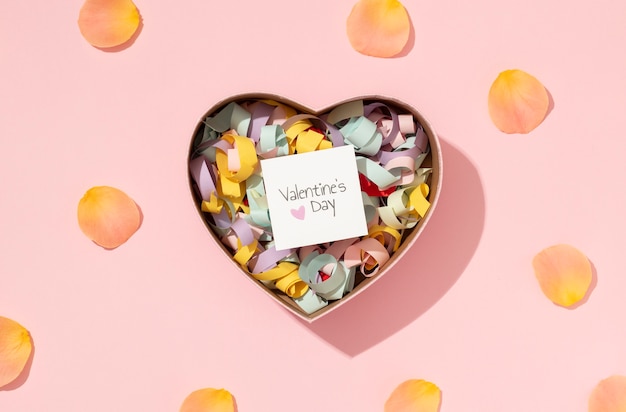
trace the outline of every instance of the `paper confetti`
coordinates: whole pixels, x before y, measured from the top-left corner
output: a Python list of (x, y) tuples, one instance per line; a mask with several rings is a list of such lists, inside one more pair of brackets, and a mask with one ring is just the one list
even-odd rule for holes
[(235, 412), (236, 408), (234, 399), (231, 393), (224, 389), (205, 388), (192, 392), (183, 402), (180, 408), (179, 412)]
[(14, 381), (22, 372), (32, 352), (32, 340), (29, 332), (20, 324), (8, 318), (0, 316), (0, 388)]
[(386, 402), (384, 408), (384, 412), (438, 412), (441, 404), (441, 391), (435, 384), (421, 379), (411, 379), (402, 383), (396, 387)]
[(589, 398), (588, 407), (589, 412), (626, 412), (626, 376), (614, 375), (599, 382), (592, 392)]
[(535, 256), (532, 263), (536, 277), (543, 292), (551, 301), (560, 306), (569, 307), (579, 302), (586, 296), (592, 281), (592, 269), (588, 258), (581, 252), (572, 246), (564, 244), (560, 244), (546, 248)]
[(109, 48), (121, 45), (130, 40), (139, 27), (141, 19), (139, 12), (132, 0), (86, 0), (79, 13), (78, 24), (81, 33), (86, 40), (92, 45), (99, 48)]
[(491, 86), (488, 96), (488, 106), (490, 117), (497, 128), (505, 133), (511, 134), (515, 133), (526, 134), (535, 129), (545, 118), (549, 109), (549, 96), (547, 91), (540, 81), (526, 72), (516, 69), (501, 72)]
[(365, 55), (376, 57), (392, 57), (400, 53), (408, 42), (410, 34), (410, 20), (407, 12), (403, 5), (397, 0), (360, 0), (354, 6), (347, 20), (347, 33), (350, 43), (355, 50)]
[[(309, 315), (347, 294), (365, 278), (375, 276), (396, 251), (403, 240), (430, 210), (429, 185), (432, 169), (421, 164), (430, 156), (429, 140), (423, 128), (412, 115), (380, 101), (358, 100), (345, 103), (324, 114), (316, 115), (300, 112), (284, 104), (266, 99), (244, 99), (228, 103), (206, 117), (197, 131), (189, 163), (191, 177), (200, 209), (209, 227), (244, 271), (267, 287), (289, 297)], [(355, 238), (277, 251), (268, 205), (268, 199), (259, 160), (325, 150), (347, 145), (354, 149), (359, 179), (354, 180), (363, 203), (353, 207), (364, 207), (368, 235)], [(297, 205), (284, 215), (296, 225), (305, 217), (304, 210)], [(331, 190), (332, 186), (316, 180), (316, 185), (306, 190)], [(334, 187), (339, 187), (344, 183), (337, 180)]]
[(141, 213), (135, 202), (125, 193), (119, 189), (107, 186), (97, 186), (88, 190), (79, 202), (77, 214), (79, 227), (86, 236), (97, 244), (107, 249), (113, 249), (126, 242), (138, 229), (141, 223)]

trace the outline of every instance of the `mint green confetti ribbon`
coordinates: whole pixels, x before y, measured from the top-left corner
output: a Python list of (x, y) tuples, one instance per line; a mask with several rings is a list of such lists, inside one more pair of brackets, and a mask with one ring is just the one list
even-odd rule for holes
[(379, 132), (376, 124), (362, 115), (361, 117), (352, 117), (340, 130), (344, 138), (345, 143), (354, 146), (356, 153), (371, 156), (377, 155), (381, 147), (383, 138), (382, 134)]
[(259, 149), (259, 153), (266, 153), (276, 148), (278, 148), (276, 155), (279, 156), (284, 156), (289, 154), (289, 146), (287, 136), (283, 128), (279, 125), (266, 125), (261, 128), (259, 141), (258, 145)]
[(358, 171), (382, 189), (393, 185), (398, 180), (398, 176), (394, 175), (376, 162), (364, 157), (358, 156), (356, 158)]
[(250, 213), (249, 218), (257, 225), (263, 228), (269, 228), (271, 225), (268, 204), (262, 177), (257, 174), (252, 174), (246, 181), (246, 193), (250, 209)]
[(204, 122), (209, 127), (217, 132), (222, 133), (230, 129), (233, 129), (237, 132), (239, 136), (246, 136), (249, 128), (252, 115), (235, 102), (231, 102), (220, 111), (219, 113), (212, 117), (208, 117)]
[[(334, 256), (327, 254), (320, 254), (316, 250), (304, 258), (301, 263), (298, 274), (301, 279), (318, 295), (327, 300), (334, 300), (341, 299), (345, 293), (351, 291), (354, 286), (356, 268), (348, 269), (343, 263), (338, 261)], [(326, 265), (331, 265), (333, 269), (328, 279), (324, 281), (319, 281), (319, 273)]]
[(310, 288), (303, 296), (299, 298), (293, 299), (296, 304), (304, 311), (308, 314), (311, 314), (323, 308), (328, 305), (328, 301), (324, 299), (317, 294)]

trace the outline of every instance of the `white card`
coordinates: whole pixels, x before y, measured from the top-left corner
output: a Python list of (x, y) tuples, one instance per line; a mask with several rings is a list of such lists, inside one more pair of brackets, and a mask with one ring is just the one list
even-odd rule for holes
[(334, 148), (262, 160), (261, 165), (276, 249), (281, 250), (363, 236), (368, 233), (354, 149), (351, 145)]

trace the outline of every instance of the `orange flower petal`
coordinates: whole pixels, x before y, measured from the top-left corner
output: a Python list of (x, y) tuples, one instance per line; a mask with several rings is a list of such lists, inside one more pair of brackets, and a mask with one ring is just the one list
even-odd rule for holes
[(139, 228), (141, 221), (141, 214), (137, 205), (130, 197), (120, 190), (112, 187), (104, 186), (97, 186), (88, 190), (78, 203), (78, 222), (81, 229), (86, 236), (102, 247), (109, 249), (115, 248), (126, 242)]
[(22, 372), (32, 352), (32, 341), (29, 332), (20, 324), (10, 319), (0, 316), (0, 388), (14, 381)]
[(392, 57), (401, 52), (407, 43), (410, 35), (410, 22), (408, 14), (403, 5), (397, 0), (359, 0), (354, 6), (347, 20), (347, 34), (352, 47), (357, 51), (365, 55), (377, 57)]
[(438, 412), (441, 402), (441, 391), (435, 384), (419, 379), (411, 379), (400, 384), (392, 393), (385, 404), (384, 411), (387, 412)]
[(588, 407), (589, 412), (626, 412), (626, 376), (615, 375), (599, 382), (590, 395)]
[(535, 256), (532, 262), (536, 277), (543, 292), (555, 304), (566, 307), (572, 306), (585, 297), (592, 281), (592, 268), (588, 259), (582, 252), (569, 245), (561, 244), (546, 248)]
[(103, 48), (109, 48), (123, 44), (131, 38), (138, 28), (140, 23), (140, 15), (138, 10), (132, 0), (86, 0), (81, 9), (79, 14), (78, 23), (80, 31), (84, 38), (91, 44), (96, 47)]
[(521, 70), (507, 70), (500, 73), (489, 90), (488, 101), (489, 114), (496, 127), (505, 133), (528, 133), (534, 129), (543, 121), (547, 114), (549, 106), (549, 98), (547, 90), (535, 77)]
[(183, 402), (180, 409), (180, 412), (235, 412), (235, 402), (231, 393), (224, 389), (205, 388), (192, 392)]

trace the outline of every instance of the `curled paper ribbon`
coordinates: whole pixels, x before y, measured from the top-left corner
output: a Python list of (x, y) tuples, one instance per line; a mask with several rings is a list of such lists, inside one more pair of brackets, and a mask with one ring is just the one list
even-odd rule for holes
[(276, 267), (261, 273), (251, 275), (256, 279), (262, 281), (269, 281), (273, 282), (273, 286), (283, 292), (288, 296), (294, 298), (300, 298), (307, 292), (308, 286), (298, 275), (298, 265), (287, 262), (280, 262)]
[(388, 226), (395, 229), (405, 229), (414, 227), (425, 214), (430, 206), (430, 204), (426, 198), (429, 192), (429, 186), (423, 183), (416, 187), (407, 187), (394, 191), (387, 199), (387, 205), (378, 209), (381, 220)]
[(261, 128), (260, 135), (260, 140), (257, 149), (259, 155), (272, 153), (273, 156), (269, 156), (269, 157), (289, 155), (289, 144), (287, 138), (287, 136), (282, 128), (278, 125), (266, 125)]
[(384, 246), (389, 254), (391, 254), (397, 250), (401, 244), (402, 234), (398, 231), (388, 226), (374, 226), (369, 229), (368, 236), (373, 239), (377, 240), (380, 244)]
[[(245, 192), (245, 180), (251, 176), (254, 171), (258, 161), (254, 145), (251, 140), (245, 137), (228, 134), (226, 134), (221, 137), (233, 147), (226, 152), (218, 150), (216, 154), (216, 162), (220, 177), (219, 183), (218, 187), (225, 196), (236, 199), (242, 199)], [(233, 162), (232, 157), (237, 157)]]
[(214, 117), (209, 117), (204, 121), (207, 126), (214, 131), (220, 133), (224, 132), (229, 129), (235, 129), (239, 135), (245, 136), (247, 133), (251, 118), (251, 114), (242, 107), (234, 102), (231, 102)]
[[(189, 170), (201, 210), (209, 226), (227, 249), (231, 251), (233, 260), (257, 281), (292, 298), (303, 311), (310, 314), (351, 292), (358, 281), (375, 275), (399, 248), (408, 233), (426, 214), (430, 206), (428, 184), (432, 170), (421, 165), (430, 152), (428, 136), (411, 113), (399, 113), (394, 106), (382, 102), (358, 100), (345, 103), (320, 116), (299, 112), (290, 106), (268, 99), (244, 99), (231, 102), (205, 118), (196, 134), (189, 162)], [(258, 160), (328, 149), (349, 144), (354, 147), (368, 229), (368, 234), (361, 238), (340, 240), (322, 245), (312, 245), (292, 250), (276, 251), (263, 179)]]
[(303, 310), (308, 314), (311, 314), (323, 308), (328, 305), (328, 301), (324, 299), (318, 295), (310, 288), (302, 297), (294, 299), (294, 302)]
[[(346, 293), (352, 290), (354, 283), (354, 279), (355, 271), (347, 268), (333, 256), (329, 254), (319, 254), (316, 250), (302, 260), (299, 270), (299, 277), (319, 296), (327, 300), (336, 300), (341, 298)], [(320, 272), (328, 273), (328, 277), (325, 280), (320, 277)]]
[(346, 144), (350, 144), (355, 147), (355, 152), (364, 155), (372, 156), (378, 153), (381, 147), (383, 140), (382, 133), (379, 132), (376, 124), (364, 116), (351, 118), (340, 130), (344, 136)]
[(346, 249), (344, 261), (347, 267), (351, 267), (359, 265), (362, 274), (367, 277), (371, 277), (377, 273), (381, 266), (389, 260), (390, 255), (386, 248), (378, 241), (373, 238), (366, 238)]

